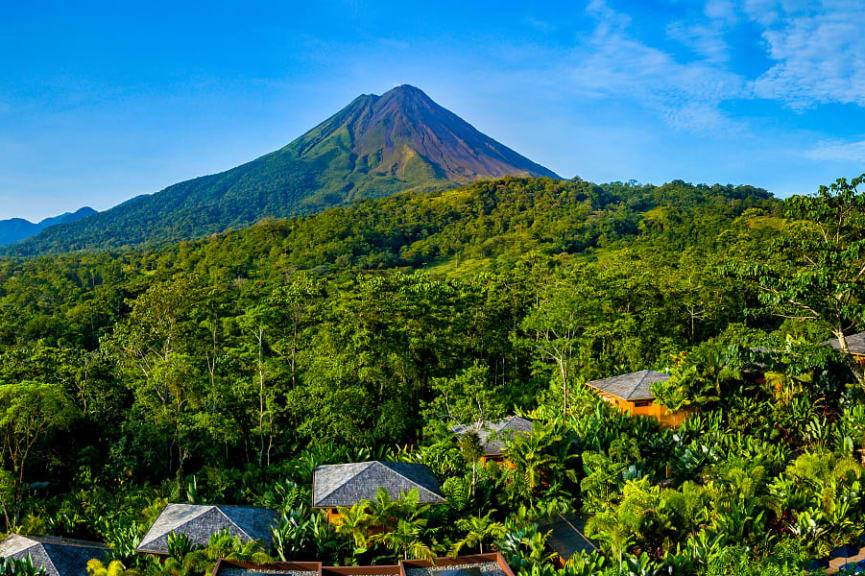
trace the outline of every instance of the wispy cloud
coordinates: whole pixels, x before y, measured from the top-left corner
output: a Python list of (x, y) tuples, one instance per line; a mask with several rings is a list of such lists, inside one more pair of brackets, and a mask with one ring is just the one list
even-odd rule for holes
[(751, 83), (755, 94), (762, 98), (777, 100), (796, 110), (803, 110), (825, 103), (841, 103), (865, 106), (865, 35), (861, 32), (865, 26), (865, 11), (859, 0), (824, 0), (820, 2), (800, 2), (789, 0), (746, 0), (744, 7), (749, 17), (763, 27), (762, 36), (767, 54), (776, 63)]
[(812, 148), (806, 152), (806, 156), (816, 160), (836, 162), (865, 162), (865, 140), (852, 141), (830, 140), (825, 140), (819, 142)]
[[(705, 58), (689, 61), (679, 61), (670, 53), (640, 40), (631, 30), (631, 20), (628, 15), (615, 10), (602, 0), (594, 0), (588, 4), (587, 12), (596, 22), (593, 32), (581, 47), (571, 72), (574, 81), (585, 94), (599, 97), (612, 96), (631, 99), (656, 112), (670, 125), (676, 128), (696, 132), (724, 130), (728, 134), (740, 131), (743, 125), (722, 113), (720, 105), (723, 101), (741, 96), (745, 88), (745, 80), (739, 75), (723, 68), (711, 59)], [(720, 45), (711, 50), (721, 50)]]
[[(701, 11), (663, 24), (667, 37), (685, 47), (687, 51), (672, 51), (656, 41), (636, 34), (630, 15), (613, 7), (607, 0), (590, 0), (585, 11), (594, 21), (593, 32), (581, 43), (571, 73), (580, 90), (588, 96), (628, 98), (658, 113), (663, 120), (675, 128), (696, 132), (719, 131), (741, 133), (748, 120), (731, 116), (724, 111), (724, 102), (758, 99), (777, 101), (795, 111), (803, 111), (828, 102), (865, 106), (865, 12), (860, 0), (707, 0)], [(746, 21), (759, 30), (759, 44), (770, 64), (763, 72), (747, 77), (731, 61), (730, 38), (734, 31), (740, 33)]]

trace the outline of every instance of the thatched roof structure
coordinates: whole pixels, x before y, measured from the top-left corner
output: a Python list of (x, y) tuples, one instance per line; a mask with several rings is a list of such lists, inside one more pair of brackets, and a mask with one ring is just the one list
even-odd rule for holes
[(272, 538), (271, 529), (275, 524), (279, 516), (275, 511), (261, 508), (237, 506), (175, 504), (168, 504), (150, 528), (137, 548), (138, 552), (157, 554), (167, 554), (168, 534), (173, 532), (185, 534), (194, 545), (206, 546), (212, 534), (225, 530), (244, 541), (260, 540), (267, 544)]
[(650, 400), (654, 399), (651, 389), (651, 385), (656, 382), (662, 382), (669, 379), (669, 375), (655, 370), (645, 370), (587, 382), (586, 385), (602, 392), (629, 402)]
[(530, 434), (532, 430), (532, 421), (518, 416), (510, 416), (497, 421), (486, 421), (478, 428), (471, 425), (454, 425), (451, 429), (459, 438), (471, 431), (477, 431), (485, 456), (491, 456), (503, 454), (505, 450), (505, 444), (516, 434)]
[(367, 462), (318, 466), (314, 471), (313, 488), (313, 506), (319, 508), (333, 508), (343, 506), (351, 506), (362, 500), (374, 500), (379, 488), (384, 488), (392, 498), (397, 498), (402, 494), (417, 488), (419, 495), (419, 504), (441, 504), (447, 501), (441, 494), (438, 481), (427, 466), (420, 464), (397, 462), (369, 461)]
[(42, 536), (24, 536), (16, 534), (11, 534), (0, 543), (0, 557), (24, 560), (29, 555), (35, 567), (42, 566), (50, 576), (80, 576), (86, 573), (86, 565), (89, 560), (95, 558), (104, 560), (109, 549), (103, 544), (97, 542)]

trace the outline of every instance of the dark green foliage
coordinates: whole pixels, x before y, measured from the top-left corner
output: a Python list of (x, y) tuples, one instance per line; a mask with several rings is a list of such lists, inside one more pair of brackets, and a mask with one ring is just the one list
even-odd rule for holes
[[(753, 188), (672, 183), (660, 187), (530, 178), (507, 178), (429, 194), (410, 193), (156, 249), (0, 260), (0, 387), (32, 393), (44, 391), (69, 411), (38, 434), (2, 426), (3, 440), (32, 439), (22, 481), (0, 483), (0, 499), (22, 508), (6, 528), (107, 540), (123, 564), (143, 573), (155, 569), (130, 551), (167, 501), (241, 503), (274, 507), (284, 516), (274, 534), (272, 557), (333, 562), (393, 562), (398, 557), (497, 548), (524, 573), (554, 574), (542, 524), (564, 512), (584, 511), (602, 551), (579, 557), (562, 574), (796, 574), (814, 556), (857, 535), (865, 518), (860, 465), (865, 443), (863, 397), (837, 352), (812, 345), (830, 336), (825, 327), (760, 311), (759, 286), (725, 273), (743, 262), (767, 263), (764, 246), (787, 232), (786, 205)], [(452, 505), (414, 510), (385, 499), (348, 511), (337, 528), (309, 506), (312, 471), (320, 464), (376, 459), (423, 462), (434, 471)], [(586, 380), (649, 368), (672, 372), (670, 384), (656, 391), (668, 403), (700, 410), (675, 431), (662, 429), (654, 420), (622, 416), (583, 385)], [(461, 447), (448, 428), (517, 411), (533, 417), (533, 434), (516, 437), (508, 446), (509, 464), (480, 463), (476, 444)], [(207, 550), (186, 550), (177, 543), (175, 573), (202, 573), (217, 548), (245, 558), (262, 552), (217, 542)], [(372, 538), (361, 529), (372, 524), (383, 529)], [(4, 456), (6, 479), (14, 471), (13, 459)]]

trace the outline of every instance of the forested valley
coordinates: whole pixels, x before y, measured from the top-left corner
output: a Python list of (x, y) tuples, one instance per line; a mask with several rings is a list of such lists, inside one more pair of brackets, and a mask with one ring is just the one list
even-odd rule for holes
[[(440, 192), (406, 193), (290, 220), (264, 220), (249, 228), (164, 247), (0, 259), (0, 509), (4, 531), (99, 540), (111, 545), (115, 574), (205, 574), (219, 556), (325, 561), (335, 564), (391, 563), (399, 558), (497, 550), (521, 576), (794, 574), (865, 530), (862, 477), (865, 434), (863, 371), (846, 355), (819, 343), (865, 330), (865, 198), (859, 180), (840, 181), (812, 196), (780, 200), (757, 188), (671, 182), (662, 186), (510, 177)], [(310, 506), (312, 473), (317, 465), (389, 459), (427, 464), (440, 482), (447, 506), (393, 505), (378, 519), (373, 506), (362, 522), (330, 522)], [(281, 516), (272, 541), (253, 551), (231, 542), (216, 550), (176, 549), (163, 563), (133, 552), (145, 531), (167, 502), (246, 504), (276, 509)], [(646, 368), (669, 373), (672, 378), (652, 390), (665, 407), (692, 413), (678, 428), (619, 412), (584, 383)], [(481, 460), (476, 448), (455, 438), (449, 427), (511, 415), (530, 417), (535, 428), (508, 444), (509, 467)], [(570, 510), (587, 518), (586, 532), (600, 547), (558, 566), (546, 545), (545, 519)]]

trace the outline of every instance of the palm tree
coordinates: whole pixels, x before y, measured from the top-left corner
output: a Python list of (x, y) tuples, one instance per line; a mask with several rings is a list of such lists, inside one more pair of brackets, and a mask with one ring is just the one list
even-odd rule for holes
[(589, 520), (586, 527), (589, 534), (598, 538), (608, 546), (612, 554), (618, 558), (619, 568), (621, 570), (623, 562), (623, 554), (632, 543), (632, 539), (630, 530), (626, 523), (621, 521), (618, 514), (611, 510), (606, 510), (596, 515)]
[(381, 542), (390, 550), (400, 555), (405, 559), (415, 559), (432, 560), (435, 556), (431, 548), (421, 540), (427, 520), (422, 518), (418, 518), (410, 520), (400, 519), (393, 531), (374, 536), (372, 537)]
[(458, 529), (466, 532), (465, 537), (455, 542), (451, 551), (452, 556), (457, 556), (463, 547), (478, 548), (482, 555), (484, 552), (484, 542), (491, 538), (496, 539), (503, 537), (505, 530), (505, 526), (500, 522), (491, 519), (491, 515), (495, 510), (490, 510), (486, 515), (482, 516), (459, 519), (456, 524)]
[(356, 553), (364, 551), (368, 548), (368, 534), (373, 517), (367, 511), (369, 503), (364, 501), (347, 508), (339, 508), (339, 513), (333, 522), (336, 528), (338, 534), (352, 537), (356, 549)]
[(127, 570), (120, 560), (112, 560), (107, 566), (99, 559), (92, 559), (87, 562), (86, 568), (89, 576), (132, 576), (137, 573), (133, 571)]
[(510, 459), (515, 467), (515, 471), (518, 481), (514, 483), (516, 488), (523, 488), (529, 500), (530, 507), (534, 507), (534, 494), (541, 482), (544, 474), (554, 462), (554, 458), (548, 452), (554, 440), (549, 427), (536, 422), (531, 433), (515, 435), (510, 444), (509, 451)]

